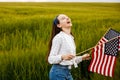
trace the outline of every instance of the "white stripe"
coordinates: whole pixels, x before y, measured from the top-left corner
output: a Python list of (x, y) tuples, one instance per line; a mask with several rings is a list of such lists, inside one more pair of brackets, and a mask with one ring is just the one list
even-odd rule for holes
[(100, 65), (98, 64), (100, 57), (100, 44), (98, 47), (98, 57), (96, 63), (95, 62), (94, 72), (96, 72), (97, 65)]
[(98, 73), (100, 73), (100, 68), (102, 65), (104, 54), (104, 47), (105, 45), (103, 43), (102, 52), (100, 64), (98, 68)]
[(95, 50), (94, 53), (94, 58), (90, 68), (90, 71), (92, 71), (93, 67), (94, 63), (95, 65), (96, 55), (96, 47), (93, 49)]
[(115, 57), (112, 58), (112, 63), (110, 67), (110, 77), (112, 77), (112, 72), (115, 60)]
[(109, 56), (107, 66), (105, 71), (105, 75), (108, 76), (108, 71), (110, 64), (111, 56)]
[(107, 59), (107, 55), (105, 55), (105, 60), (103, 64), (102, 70), (102, 74), (104, 74), (105, 62), (106, 64)]

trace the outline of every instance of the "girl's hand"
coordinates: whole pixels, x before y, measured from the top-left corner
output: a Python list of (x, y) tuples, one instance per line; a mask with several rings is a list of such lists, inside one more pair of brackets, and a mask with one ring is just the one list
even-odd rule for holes
[(75, 55), (71, 54), (66, 54), (61, 56), (62, 60), (69, 60), (75, 57)]
[(82, 60), (89, 60), (90, 58), (90, 54), (85, 54), (82, 56)]

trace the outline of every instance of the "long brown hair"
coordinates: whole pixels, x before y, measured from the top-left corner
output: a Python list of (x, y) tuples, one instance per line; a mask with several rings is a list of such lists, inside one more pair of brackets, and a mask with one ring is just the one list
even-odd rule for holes
[(59, 20), (56, 18), (58, 17), (57, 15), (53, 21), (52, 28), (52, 30), (51, 35), (49, 43), (48, 48), (47, 61), (48, 63), (48, 56), (49, 56), (52, 44), (52, 41), (55, 35), (59, 33), (61, 30), (62, 32), (62, 29), (58, 27), (57, 28), (57, 24), (59, 24)]

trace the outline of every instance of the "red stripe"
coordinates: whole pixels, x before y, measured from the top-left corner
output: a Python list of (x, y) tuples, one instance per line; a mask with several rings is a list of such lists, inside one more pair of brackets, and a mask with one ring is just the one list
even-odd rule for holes
[(108, 55), (108, 62), (106, 68), (106, 74), (105, 72), (106, 76), (109, 76), (110, 72), (109, 74), (109, 67), (112, 65), (110, 63), (111, 57), (112, 56)]
[(106, 68), (108, 64), (108, 60), (109, 56), (107, 54), (107, 57), (104, 69), (104, 75), (106, 76), (107, 75), (106, 72), (107, 69)]
[(106, 42), (106, 39), (104, 38), (102, 38), (102, 41)]
[(116, 56), (115, 59), (112, 71), (112, 76), (114, 76), (114, 71), (116, 63)]
[(103, 45), (100, 45), (100, 46), (99, 52), (100, 51), (99, 55), (100, 53), (99, 57), (100, 55), (98, 63), (96, 70), (97, 74), (98, 72), (98, 67), (101, 66), (100, 63), (100, 61), (103, 61), (101, 60), (102, 54), (102, 49)]
[(102, 68), (105, 60), (105, 56), (104, 54), (103, 59), (101, 66), (102, 65), (100, 68), (100, 72), (102, 75)]
[(112, 63), (113, 57), (111, 55), (110, 66), (108, 68), (108, 74), (109, 72), (108, 76), (110, 76), (110, 68)]
[[(94, 60), (95, 62), (95, 56), (94, 56), (92, 65), (90, 66), (92, 66), (91, 71), (95, 72), (94, 71), (94, 64), (95, 66)], [(93, 55), (96, 55), (96, 49), (95, 51), (96, 47), (95, 46), (93, 53)]]
[(94, 70), (96, 62), (97, 62), (98, 56), (98, 45), (96, 48), (96, 52), (93, 53), (97, 55), (96, 56), (95, 63), (94, 63), (92, 71), (96, 72), (96, 70)]
[(103, 39), (102, 37), (98, 43), (98, 45), (99, 45), (107, 41), (103, 36)]
[(93, 47), (92, 52), (92, 59), (89, 66), (88, 70), (89, 72), (92, 65), (94, 57), (94, 53), (95, 49)]
[(101, 40), (98, 45), (99, 45), (103, 42)]
[(120, 48), (120, 42), (119, 44), (119, 50)]
[(101, 66), (103, 66), (104, 56), (104, 45), (102, 45), (101, 50), (101, 57), (98, 69), (98, 73), (101, 73)]
[(99, 59), (99, 46), (97, 46), (97, 52), (96, 50), (97, 55), (96, 56), (96, 60), (94, 70), (94, 72), (97, 72), (97, 67)]
[(120, 40), (119, 38), (119, 43), (118, 50), (120, 50)]
[(119, 44), (119, 50), (120, 48), (120, 42)]

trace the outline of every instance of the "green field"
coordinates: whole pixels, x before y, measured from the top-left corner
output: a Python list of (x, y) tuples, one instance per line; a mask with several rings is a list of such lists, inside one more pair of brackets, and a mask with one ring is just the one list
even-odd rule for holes
[[(62, 13), (68, 15), (72, 20), (73, 25), (72, 28), (72, 32), (75, 38), (76, 45), (77, 49), (77, 53), (78, 53), (96, 45), (96, 44), (104, 34), (109, 28), (112, 28), (120, 32), (120, 3), (0, 3), (0, 80), (48, 80), (48, 76), (51, 65), (47, 64), (46, 59), (46, 57), (48, 49), (48, 42), (49, 42), (53, 19), (59, 14)], [(87, 66), (89, 65), (89, 61), (83, 61), (83, 62), (79, 64), (79, 68), (74, 69), (76, 68), (71, 69), (74, 80), (119, 80), (120, 78), (119, 73), (120, 75), (120, 55), (118, 55), (117, 59), (117, 63), (115, 69), (115, 74), (113, 78), (107, 77), (94, 73), (92, 73), (87, 71)]]

